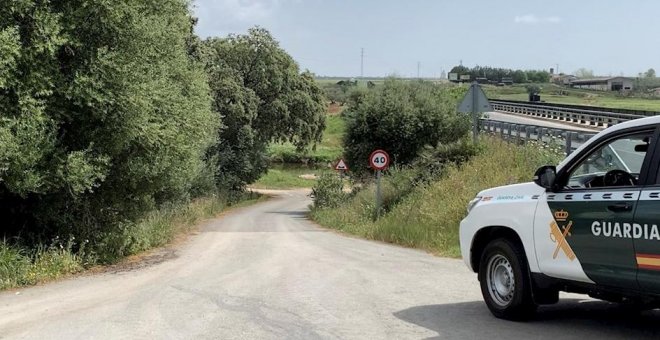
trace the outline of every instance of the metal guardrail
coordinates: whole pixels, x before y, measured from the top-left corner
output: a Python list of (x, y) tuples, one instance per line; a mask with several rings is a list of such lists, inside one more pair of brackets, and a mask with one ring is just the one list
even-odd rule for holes
[(549, 107), (563, 108), (576, 109), (580, 109), (592, 111), (603, 112), (626, 114), (630, 114), (644, 116), (653, 116), (660, 115), (660, 112), (655, 111), (641, 110), (632, 109), (614, 108), (593, 106), (572, 104), (557, 103), (539, 102), (535, 103), (531, 103), (527, 101), (506, 100), (500, 99), (492, 99), (500, 102), (504, 102), (514, 104), (536, 104), (543, 105)]
[(646, 115), (626, 113), (609, 112), (600, 110), (582, 109), (567, 107), (555, 106), (537, 103), (518, 102), (498, 100), (490, 100), (491, 105), (495, 111), (509, 113), (526, 115), (545, 119), (561, 121), (569, 123), (586, 125), (594, 127), (607, 127), (631, 120), (646, 117)]
[(480, 129), (481, 131), (496, 135), (505, 140), (518, 143), (526, 143), (530, 141), (534, 141), (545, 145), (556, 144), (562, 145), (567, 156), (593, 136), (596, 133), (566, 129), (551, 128), (533, 125), (509, 123), (484, 119), (480, 119)]

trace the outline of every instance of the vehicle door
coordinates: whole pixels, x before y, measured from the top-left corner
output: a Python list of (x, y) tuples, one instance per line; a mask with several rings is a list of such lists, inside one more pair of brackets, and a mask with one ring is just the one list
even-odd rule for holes
[(650, 184), (642, 190), (635, 216), (635, 222), (633, 226), (633, 236), (635, 252), (635, 260), (638, 267), (638, 271), (637, 278), (640, 289), (650, 293), (660, 294), (660, 184), (660, 145), (656, 145), (653, 151), (654, 157), (650, 168), (649, 175)]
[(554, 277), (580, 281), (615, 287), (637, 287), (637, 269), (633, 240), (631, 236), (634, 214), (650, 162), (648, 150), (654, 135), (654, 129), (630, 129), (603, 136), (583, 150), (558, 172), (555, 189), (541, 196), (535, 217), (534, 236), (539, 266), (542, 273)]

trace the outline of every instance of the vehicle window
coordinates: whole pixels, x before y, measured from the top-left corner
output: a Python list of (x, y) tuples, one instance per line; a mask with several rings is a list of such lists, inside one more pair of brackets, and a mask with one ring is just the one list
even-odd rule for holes
[(637, 184), (644, 160), (651, 141), (652, 133), (635, 134), (635, 135), (622, 137), (609, 142), (595, 150), (574, 167), (569, 176), (567, 188), (588, 188), (622, 186), (633, 186)]

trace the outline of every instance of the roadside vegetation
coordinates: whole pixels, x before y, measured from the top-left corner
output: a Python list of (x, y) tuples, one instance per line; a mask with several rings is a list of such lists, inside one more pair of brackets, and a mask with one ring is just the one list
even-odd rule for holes
[(294, 164), (299, 164), (307, 166), (316, 165), (323, 165), (327, 166), (330, 163), (334, 162), (341, 157), (343, 153), (342, 140), (345, 130), (345, 121), (340, 114), (329, 115), (325, 118), (326, 126), (321, 141), (313, 147), (309, 147), (299, 151), (294, 144), (288, 143), (274, 143), (268, 146), (268, 156), (271, 163)]
[(223, 196), (209, 196), (196, 199), (189, 203), (170, 206), (147, 213), (140, 221), (123, 229), (121, 234), (107, 234), (104, 241), (108, 250), (103, 253), (95, 253), (89, 246), (89, 240), (79, 240), (73, 236), (63, 239), (56, 237), (47, 244), (40, 244), (36, 246), (29, 244), (19, 244), (5, 240), (0, 242), (0, 290), (20, 286), (37, 284), (74, 274), (101, 263), (115, 262), (121, 258), (154, 248), (164, 246), (180, 235), (184, 235), (195, 228), (201, 220), (214, 217), (229, 207), (236, 207), (253, 203), (263, 197), (255, 194), (246, 193), (239, 197), (235, 197), (232, 203)]
[[(552, 103), (594, 106), (625, 109), (631, 109), (660, 112), (660, 97), (650, 96), (637, 93), (625, 94), (609, 91), (599, 91), (579, 89), (574, 89), (548, 83), (542, 84), (535, 84), (541, 88), (540, 92), (541, 100), (545, 102)], [(504, 86), (482, 85), (483, 88), (489, 98), (508, 100), (527, 101), (529, 100), (527, 87), (522, 85)]]
[[(314, 202), (310, 216), (321, 225), (363, 237), (423, 249), (443, 256), (459, 256), (458, 243), (458, 224), (464, 216), (467, 203), (480, 191), (487, 188), (529, 180), (539, 165), (555, 164), (564, 156), (557, 148), (531, 144), (521, 146), (504, 142), (496, 137), (483, 136), (477, 145), (469, 138), (470, 116), (456, 112), (456, 105), (467, 88), (450, 84), (441, 85), (423, 81), (407, 81), (390, 78), (377, 86), (367, 89), (356, 89), (349, 93), (343, 117), (346, 121), (346, 129), (343, 140), (344, 156), (352, 170), (350, 179), (341, 180), (335, 173), (322, 173), (313, 189)], [(375, 202), (375, 182), (373, 172), (368, 167), (368, 155), (375, 149), (385, 149), (393, 162), (382, 178), (382, 206), (377, 208)]]
[(194, 34), (195, 21), (186, 0), (156, 2), (149, 0), (92, 2), (79, 0), (63, 2), (0, 1), (0, 220), (0, 287), (31, 284), (100, 264), (115, 262), (125, 256), (166, 243), (184, 226), (245, 199), (245, 188), (266, 173), (269, 165), (268, 146), (272, 143), (289, 143), (299, 152), (321, 142), (325, 124), (326, 98), (310, 72), (301, 70), (266, 29), (252, 28), (245, 34), (201, 39)]
[(422, 162), (412, 167), (390, 170), (383, 178), (384, 213), (381, 218), (375, 220), (375, 185), (371, 183), (352, 193), (339, 192), (336, 177), (324, 177), (316, 189), (317, 193), (316, 204), (311, 211), (311, 217), (323, 226), (367, 238), (422, 249), (443, 256), (459, 257), (458, 228), (461, 219), (465, 216), (467, 203), (480, 191), (492, 187), (530, 181), (535, 170), (541, 165), (558, 163), (563, 157), (560, 152), (534, 144), (519, 146), (502, 141), (496, 137), (486, 137), (476, 146), (471, 146), (475, 151), (473, 156), (463, 148), (455, 147), (454, 152), (461, 150), (465, 156), (449, 162), (442, 162), (448, 156), (431, 158), (447, 166), (437, 166), (431, 180), (413, 180), (428, 170), (428, 162)]
[(269, 168), (268, 172), (249, 187), (257, 189), (281, 189), (312, 188), (316, 183), (318, 178), (327, 173), (336, 175), (336, 171), (326, 166), (305, 166), (297, 164), (274, 164)]

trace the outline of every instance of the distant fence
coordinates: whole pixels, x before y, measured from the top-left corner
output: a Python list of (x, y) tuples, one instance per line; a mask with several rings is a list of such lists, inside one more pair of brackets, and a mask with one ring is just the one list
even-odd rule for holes
[(636, 113), (613, 112), (606, 108), (589, 107), (583, 108), (577, 108), (574, 106), (567, 106), (553, 104), (541, 103), (534, 103), (499, 100), (490, 100), (491, 105), (495, 111), (524, 115), (551, 120), (562, 121), (568, 123), (579, 124), (594, 127), (607, 127), (631, 120), (645, 117), (657, 114), (656, 112), (640, 111), (635, 111)]
[(566, 155), (568, 155), (593, 136), (595, 133), (565, 129), (551, 128), (533, 125), (508, 123), (504, 122), (480, 119), (480, 128), (481, 131), (496, 135), (505, 140), (518, 143), (525, 143), (531, 141), (535, 141), (546, 145), (555, 143), (562, 145)]

